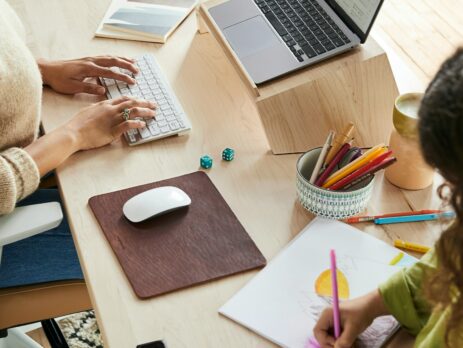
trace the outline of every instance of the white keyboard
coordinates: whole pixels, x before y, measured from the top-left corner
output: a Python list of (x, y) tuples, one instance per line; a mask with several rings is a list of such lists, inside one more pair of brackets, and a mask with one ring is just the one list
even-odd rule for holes
[(153, 55), (146, 54), (136, 59), (136, 64), (140, 72), (135, 76), (129, 71), (121, 68), (120, 71), (136, 79), (136, 85), (128, 85), (127, 83), (106, 78), (100, 78), (101, 83), (107, 88), (107, 96), (110, 100), (122, 96), (132, 96), (138, 98), (154, 101), (157, 105), (156, 114), (155, 119), (145, 119), (147, 127), (139, 129), (132, 129), (125, 134), (128, 144), (132, 146), (174, 135), (181, 135), (191, 130), (191, 125), (182, 107), (161, 70)]

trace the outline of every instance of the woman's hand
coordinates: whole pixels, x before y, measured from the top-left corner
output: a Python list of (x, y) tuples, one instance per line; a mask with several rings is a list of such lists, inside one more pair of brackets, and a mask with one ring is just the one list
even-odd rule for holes
[(333, 311), (332, 307), (326, 308), (322, 313), (314, 329), (314, 335), (321, 347), (324, 348), (332, 347), (339, 348), (348, 348), (352, 347), (356, 339), (364, 330), (368, 328), (376, 317), (389, 314), (387, 309), (378, 290), (376, 290), (364, 296), (353, 300), (344, 302), (340, 304), (340, 313), (342, 332), (340, 337), (336, 340), (333, 335)]
[[(150, 118), (154, 117), (155, 113), (155, 103), (144, 100), (138, 100), (127, 97), (122, 97), (117, 99), (100, 102), (83, 109), (71, 119), (68, 123), (41, 137), (25, 148), (37, 164), (41, 176), (56, 168), (70, 156), (77, 151), (91, 149), (103, 146), (110, 143), (117, 138), (130, 129), (143, 128), (146, 122), (132, 119), (137, 117)], [(130, 110), (130, 119), (125, 120), (122, 115), (124, 109)]]
[[(136, 129), (144, 127), (146, 122), (133, 119), (138, 117), (147, 118), (152, 118), (156, 115), (154, 110), (156, 106), (154, 102), (125, 97), (100, 102), (83, 109), (64, 126), (76, 136), (77, 150), (86, 150), (100, 147), (110, 143), (130, 129)], [(122, 116), (124, 109), (129, 109), (130, 119), (126, 120)]]
[(138, 74), (138, 69), (134, 64), (134, 60), (122, 57), (102, 56), (90, 57), (72, 60), (52, 61), (48, 61), (41, 59), (37, 61), (42, 75), (42, 79), (44, 84), (49, 86), (57, 92), (66, 94), (86, 93), (100, 95), (105, 95), (105, 88), (95, 83), (86, 81), (87, 78), (104, 77), (122, 81), (132, 85), (136, 82), (133, 78), (126, 74), (112, 70), (112, 66), (128, 70), (134, 74)]

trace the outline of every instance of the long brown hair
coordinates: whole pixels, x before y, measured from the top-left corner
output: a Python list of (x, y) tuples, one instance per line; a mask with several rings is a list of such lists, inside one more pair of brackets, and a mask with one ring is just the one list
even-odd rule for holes
[(463, 123), (463, 49), (459, 49), (456, 53), (443, 64), (426, 91), (419, 113), (419, 130), (421, 145), (426, 161), (440, 172), (447, 182), (439, 191), (442, 198), (452, 206), (457, 215), (455, 223), (442, 234), (435, 247), (438, 262), (436, 270), (429, 274), (425, 283), (424, 294), (433, 305), (445, 308), (450, 308), (450, 317), (447, 323), (445, 338), (446, 344), (450, 347), (452, 341), (462, 334), (458, 329), (462, 327), (463, 317), (463, 266)]

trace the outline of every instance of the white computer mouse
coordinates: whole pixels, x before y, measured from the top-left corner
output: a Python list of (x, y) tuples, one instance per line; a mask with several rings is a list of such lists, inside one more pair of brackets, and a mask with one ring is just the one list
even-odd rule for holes
[(137, 223), (162, 214), (190, 205), (191, 201), (190, 197), (183, 191), (176, 187), (170, 186), (166, 186), (148, 190), (134, 196), (127, 200), (123, 207), (123, 212), (126, 218), (132, 222)]

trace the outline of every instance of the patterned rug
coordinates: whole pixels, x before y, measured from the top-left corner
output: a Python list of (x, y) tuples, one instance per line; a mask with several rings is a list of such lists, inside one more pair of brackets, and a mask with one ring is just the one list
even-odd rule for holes
[(100, 333), (96, 320), (95, 315), (93, 311), (87, 311), (68, 316), (65, 318), (57, 321), (70, 348), (103, 348), (103, 345)]

